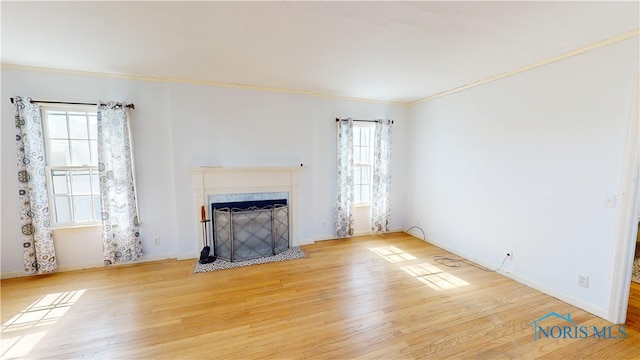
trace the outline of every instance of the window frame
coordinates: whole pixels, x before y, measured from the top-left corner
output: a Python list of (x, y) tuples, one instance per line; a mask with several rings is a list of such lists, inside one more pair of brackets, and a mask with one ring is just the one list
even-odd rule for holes
[[(87, 125), (87, 139), (78, 139), (88, 141), (90, 154), (89, 159), (95, 164), (71, 165), (51, 165), (52, 149), (52, 140), (59, 139), (51, 137), (49, 126), (49, 111), (58, 112), (66, 112), (67, 120), (67, 140), (73, 140), (69, 133), (68, 120), (68, 112), (77, 112), (92, 113), (97, 117), (97, 107), (92, 105), (45, 104), (47, 105), (40, 105), (40, 109), (43, 122), (43, 129), (45, 137), (46, 177), (50, 214), (51, 225), (53, 229), (100, 226), (102, 223), (100, 216), (101, 211), (99, 182), (98, 189), (94, 189), (94, 184), (91, 180), (92, 173), (99, 177), (97, 153), (93, 154), (93, 149), (91, 146), (91, 132), (88, 121)], [(75, 201), (80, 196), (89, 196), (92, 211), (89, 215), (90, 221), (76, 221), (77, 217), (75, 211)], [(84, 170), (89, 173), (89, 194), (73, 192), (73, 173)], [(69, 198), (69, 213), (72, 221), (68, 222), (57, 222), (56, 198), (66, 197)], [(55, 194), (53, 175), (55, 171), (68, 171), (68, 177), (67, 188), (69, 189), (68, 194)], [(69, 148), (69, 156), (72, 156), (71, 148)], [(93, 198), (98, 195), (97, 203)], [(96, 129), (96, 143), (97, 141), (97, 127)]]
[[(353, 185), (354, 197), (354, 207), (368, 207), (372, 205), (373, 193), (372, 195), (373, 165), (374, 145), (375, 125), (374, 123), (366, 122), (354, 122), (353, 126), (354, 128), (354, 137), (353, 142), (354, 150), (354, 181)], [(356, 136), (355, 127), (360, 129), (359, 133), (360, 137), (358, 143), (361, 144), (362, 136), (361, 129), (367, 129), (369, 132), (369, 140), (366, 146), (361, 145), (357, 146), (356, 143)], [(368, 162), (362, 163), (356, 162), (356, 152), (361, 150), (364, 147), (368, 147)], [(361, 182), (362, 178), (356, 179), (356, 168), (368, 168), (368, 175), (367, 183)], [(358, 198), (361, 198), (363, 186), (367, 186), (369, 195), (367, 201), (356, 202), (356, 192), (360, 191)]]

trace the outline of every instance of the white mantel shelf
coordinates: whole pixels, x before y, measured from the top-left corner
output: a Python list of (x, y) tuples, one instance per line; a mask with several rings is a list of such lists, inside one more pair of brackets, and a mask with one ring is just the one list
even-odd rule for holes
[(201, 217), (200, 208), (203, 204), (209, 214), (210, 196), (225, 194), (239, 194), (273, 192), (287, 192), (289, 201), (289, 216), (290, 246), (299, 246), (299, 172), (309, 167), (304, 166), (280, 167), (234, 167), (212, 166), (201, 166), (199, 167), (189, 167), (184, 170), (192, 174), (194, 201), (193, 222), (198, 230), (198, 243), (202, 246), (203, 240), (200, 228), (200, 221)]
[(247, 171), (251, 172), (262, 171), (298, 171), (310, 168), (307, 166), (279, 167), (235, 167), (213, 166), (202, 166), (198, 167), (189, 167), (185, 170), (191, 172), (226, 171)]

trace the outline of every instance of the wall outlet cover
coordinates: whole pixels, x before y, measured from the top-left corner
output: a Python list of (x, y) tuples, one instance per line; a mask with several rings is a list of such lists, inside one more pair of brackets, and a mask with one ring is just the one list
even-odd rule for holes
[(577, 276), (577, 285), (586, 288), (588, 288), (589, 277), (587, 275), (579, 274)]

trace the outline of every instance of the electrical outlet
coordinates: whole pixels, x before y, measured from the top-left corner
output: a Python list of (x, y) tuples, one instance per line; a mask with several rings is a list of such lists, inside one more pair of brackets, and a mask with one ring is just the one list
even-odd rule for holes
[(506, 252), (506, 259), (510, 261), (513, 261), (513, 251), (510, 251)]
[(154, 245), (157, 246), (160, 244), (160, 239), (161, 238), (157, 237), (155, 238), (154, 239)]
[(589, 277), (586, 275), (580, 274), (580, 272), (577, 276), (577, 285), (586, 288), (588, 288)]

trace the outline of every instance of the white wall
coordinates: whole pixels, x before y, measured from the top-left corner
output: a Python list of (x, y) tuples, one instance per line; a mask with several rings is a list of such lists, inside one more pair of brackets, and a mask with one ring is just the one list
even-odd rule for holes
[(405, 206), (408, 157), (410, 150), (407, 144), (407, 124), (408, 108), (384, 104), (367, 103), (321, 98), (315, 102), (313, 111), (314, 121), (315, 144), (314, 149), (314, 166), (317, 170), (313, 172), (315, 213), (313, 217), (317, 219), (315, 231), (316, 239), (327, 239), (333, 237), (333, 230), (335, 226), (334, 210), (336, 193), (334, 184), (337, 174), (335, 166), (336, 162), (336, 126), (334, 121), (336, 117), (351, 117), (355, 119), (393, 119), (395, 122), (392, 128), (393, 137), (392, 142), (391, 210), (391, 229), (401, 229), (406, 227), (405, 214)]
[[(165, 83), (28, 71), (3, 69), (2, 74), (1, 124), (3, 137), (1, 143), (2, 189), (1, 270), (3, 274), (16, 271), (20, 274), (22, 270), (22, 243), (19, 228), (18, 203), (15, 164), (16, 152), (15, 145), (14, 108), (9, 101), (9, 96), (20, 95), (40, 99), (94, 102), (98, 100), (114, 100), (132, 102), (137, 106), (132, 113), (132, 130), (136, 163), (143, 246), (148, 259), (168, 258), (177, 251), (174, 213), (175, 205), (173, 178), (170, 120), (168, 113), (168, 92)], [(54, 231), (54, 241), (58, 250), (58, 264), (61, 270), (102, 265), (102, 247), (98, 228)], [(154, 247), (153, 240), (156, 236), (160, 238), (160, 245)]]
[[(176, 214), (179, 242), (179, 257), (189, 257), (198, 252), (198, 243), (187, 239), (195, 239), (197, 226), (194, 222), (194, 210), (202, 204), (194, 204), (192, 176), (185, 168), (207, 165), (217, 165), (233, 167), (248, 166), (295, 166), (301, 164), (312, 165), (312, 131), (311, 96), (232, 88), (225, 88), (185, 84), (170, 84), (172, 129), (175, 150), (173, 155), (175, 187), (177, 201)], [(303, 171), (301, 175), (300, 194), (300, 239), (314, 239), (310, 224), (311, 218), (309, 194), (312, 190), (310, 184), (310, 171)]]
[[(513, 277), (582, 307), (602, 317), (607, 317), (613, 270), (612, 253), (614, 244), (616, 209), (601, 206), (604, 194), (618, 194), (633, 84), (638, 72), (638, 46), (636, 38), (501, 80), (415, 106), (410, 109), (411, 129), (410, 194), (406, 219), (410, 223), (420, 223), (430, 241), (486, 265), (497, 268), (508, 250), (514, 252), (514, 260), (505, 264), (504, 269)], [(589, 288), (575, 285), (578, 272), (589, 276)]]
[[(207, 165), (238, 166), (296, 166), (303, 163), (307, 168), (300, 173), (300, 240), (305, 243), (333, 237), (335, 192), (335, 117), (347, 116), (366, 119), (381, 118), (395, 119), (392, 179), (392, 228), (404, 228), (404, 184), (408, 150), (406, 146), (407, 108), (395, 105), (321, 98), (312, 96), (250, 89), (216, 87), (181, 83), (155, 82), (7, 69), (3, 69), (2, 78), (2, 119), (12, 119), (14, 110), (7, 98), (12, 95), (21, 95), (41, 99), (55, 99), (71, 101), (119, 100), (135, 103), (136, 108), (132, 113), (133, 137), (139, 190), (142, 240), (148, 259), (173, 257), (186, 258), (197, 257), (199, 253), (193, 214), (202, 205), (194, 203), (191, 174), (184, 170), (188, 167)], [(15, 177), (15, 150), (13, 121), (2, 121), (2, 128), (2, 214), (2, 274), (22, 270), (22, 253), (18, 214), (10, 210), (17, 208)], [(54, 232), (55, 242), (63, 253), (58, 255), (60, 270), (99, 265), (99, 235), (95, 229)], [(160, 246), (152, 245), (155, 237), (160, 237)]]
[[(177, 202), (176, 213), (178, 233), (180, 238), (179, 257), (191, 256), (197, 251), (198, 243), (187, 239), (195, 239), (197, 227), (193, 223), (193, 210), (201, 205), (194, 204), (191, 174), (183, 170), (187, 167), (210, 165), (235, 166), (296, 166), (302, 163), (307, 168), (300, 173), (300, 239), (302, 243), (311, 243), (315, 240), (333, 238), (334, 234), (336, 125), (334, 119), (341, 116), (369, 119), (381, 117), (395, 119), (394, 138), (400, 144), (404, 144), (403, 140), (407, 108), (394, 105), (319, 98), (306, 95), (272, 92), (249, 89), (225, 88), (172, 83), (170, 88), (172, 127), (174, 146), (175, 190)], [(398, 178), (398, 184), (392, 205), (393, 225), (399, 229), (404, 226), (403, 173), (407, 148), (399, 144), (393, 157), (393, 176)]]

